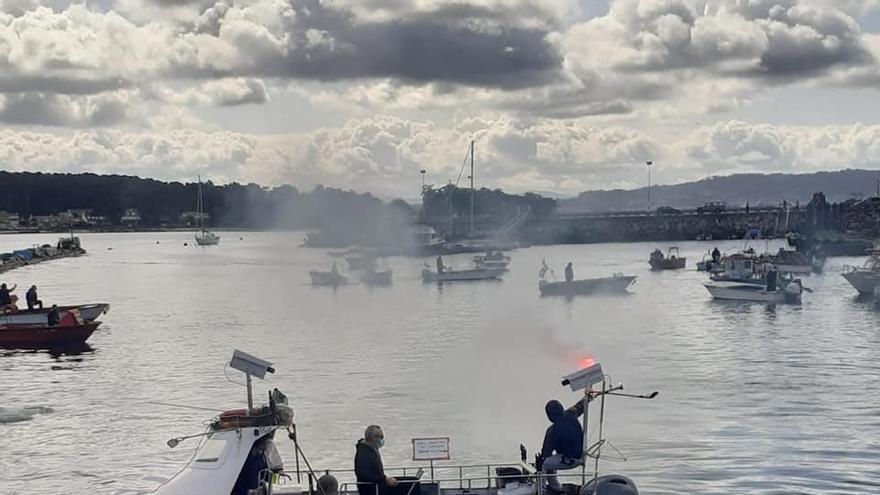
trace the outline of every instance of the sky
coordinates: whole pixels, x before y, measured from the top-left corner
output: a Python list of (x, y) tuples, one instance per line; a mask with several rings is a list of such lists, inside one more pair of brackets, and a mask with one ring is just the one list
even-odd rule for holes
[(653, 183), (675, 183), (740, 172), (808, 172), (849, 168), (880, 168), (880, 0), (111, 0), (67, 2), (63, 0), (0, 0), (0, 169), (22, 171), (115, 173), (189, 182), (200, 175), (217, 183), (236, 181), (310, 189), (319, 184), (392, 197), (416, 198), (423, 179), (438, 186), (457, 180), (471, 140), (475, 143), (476, 186), (571, 195), (587, 190), (646, 186), (649, 160)]

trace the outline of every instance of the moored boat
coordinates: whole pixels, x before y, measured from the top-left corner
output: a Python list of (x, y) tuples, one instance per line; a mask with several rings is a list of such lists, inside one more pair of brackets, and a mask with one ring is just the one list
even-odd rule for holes
[(604, 293), (605, 294), (618, 294), (627, 293), (626, 289), (634, 283), (637, 277), (620, 274), (614, 274), (613, 276), (596, 278), (567, 281), (555, 281), (539, 280), (538, 287), (542, 296), (567, 296), (584, 295)]
[[(43, 309), (22, 310), (12, 313), (0, 313), (0, 325), (23, 324), (47, 324), (50, 308), (47, 307)], [(103, 314), (106, 314), (109, 310), (110, 305), (106, 303), (91, 303), (93, 304), (62, 306), (58, 306), (60, 311), (78, 310), (81, 318), (86, 322), (90, 322), (95, 320)]]
[(428, 282), (472, 281), (496, 279), (503, 273), (504, 269), (494, 268), (480, 268), (457, 270), (448, 268), (441, 272), (434, 271), (427, 269), (423, 269), (422, 274), (423, 281)]
[(651, 254), (649, 258), (649, 263), (652, 270), (662, 270), (681, 269), (686, 267), (686, 258), (680, 256), (679, 249), (676, 247), (669, 247), (665, 256), (660, 249), (655, 249)]
[(753, 283), (730, 281), (716, 281), (703, 283), (713, 298), (723, 300), (761, 302), (775, 304), (800, 304), (803, 291), (804, 290), (799, 279), (795, 279), (782, 286), (769, 290), (766, 286)]
[(861, 267), (845, 265), (842, 275), (860, 294), (873, 295), (880, 286), (880, 250), (876, 249), (871, 249), (867, 251), (869, 257)]

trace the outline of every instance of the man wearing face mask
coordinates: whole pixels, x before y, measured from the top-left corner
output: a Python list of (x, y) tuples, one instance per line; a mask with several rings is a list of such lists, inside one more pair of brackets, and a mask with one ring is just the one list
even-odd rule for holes
[(384, 433), (378, 425), (369, 425), (365, 431), (364, 438), (359, 440), (356, 445), (355, 466), (359, 495), (377, 495), (377, 486), (379, 495), (385, 495), (391, 492), (390, 488), (395, 487), (398, 483), (394, 477), (386, 476), (380, 454), (379, 449), (384, 446)]
[(408, 477), (401, 477), (399, 481), (397, 478), (385, 475), (382, 460), (379, 451), (385, 444), (383, 430), (378, 425), (371, 425), (366, 428), (363, 438), (356, 443), (355, 469), (358, 485), (359, 495), (419, 495), (420, 487), (418, 483), (412, 483), (418, 478)]

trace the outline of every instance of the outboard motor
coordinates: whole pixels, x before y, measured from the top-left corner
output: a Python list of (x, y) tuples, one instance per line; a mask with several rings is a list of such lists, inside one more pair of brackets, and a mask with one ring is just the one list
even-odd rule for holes
[(607, 475), (598, 477), (599, 479), (591, 480), (581, 488), (580, 495), (638, 495), (638, 490), (632, 479), (622, 475)]

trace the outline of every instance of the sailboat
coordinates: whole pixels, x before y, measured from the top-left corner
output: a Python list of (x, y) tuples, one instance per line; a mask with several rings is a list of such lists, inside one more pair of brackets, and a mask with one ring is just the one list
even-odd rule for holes
[(195, 235), (195, 241), (200, 246), (218, 245), (221, 237), (205, 229), (204, 208), (204, 204), (202, 190), (202, 184), (199, 175), (197, 206), (197, 210), (196, 225), (198, 229)]

